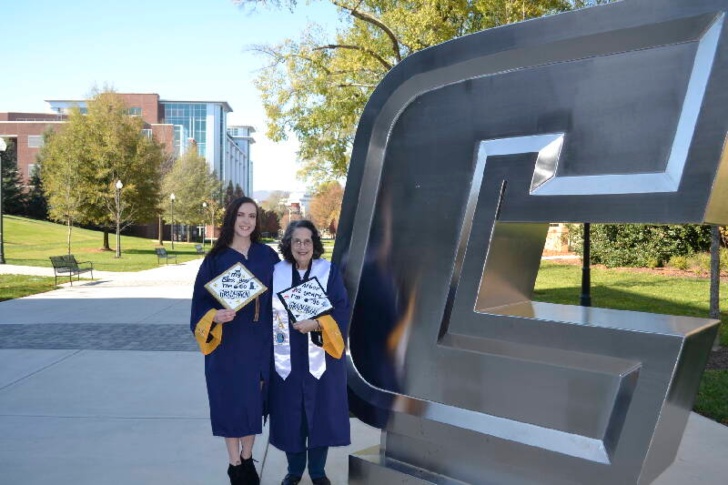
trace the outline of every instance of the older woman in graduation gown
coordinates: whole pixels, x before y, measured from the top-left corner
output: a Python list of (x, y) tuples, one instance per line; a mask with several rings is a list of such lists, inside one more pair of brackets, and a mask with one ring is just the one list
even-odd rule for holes
[(350, 444), (350, 430), (347, 397), (345, 356), (332, 357), (319, 346), (321, 323), (317, 320), (303, 320), (296, 322), (276, 294), (315, 276), (324, 288), (333, 309), (330, 313), (345, 342), (349, 315), (349, 304), (342, 278), (337, 267), (320, 257), (324, 251), (318, 231), (309, 220), (293, 221), (288, 227), (279, 247), (284, 260), (277, 264), (274, 271), (273, 331), (274, 347), (274, 369), (271, 374), (270, 399), (270, 443), (286, 453), (288, 461), (288, 471), (282, 483), (288, 485), (299, 483), (306, 465), (313, 483), (318, 485), (330, 483), (324, 471), (329, 446), (345, 446)]
[[(226, 211), (220, 237), (201, 265), (195, 282), (191, 313), (191, 327), (205, 354), (205, 371), (213, 435), (224, 437), (229, 460), (228, 473), (232, 485), (257, 484), (259, 480), (252, 458), (252, 449), (255, 435), (262, 433), (263, 397), (267, 393), (266, 384), (269, 380), (272, 347), (271, 334), (271, 303), (273, 266), (280, 259), (274, 250), (258, 241), (259, 233), (257, 222), (258, 206), (251, 198), (243, 197), (231, 202)], [(238, 311), (227, 310), (205, 289), (206, 284), (237, 263), (241, 263), (267, 290)]]

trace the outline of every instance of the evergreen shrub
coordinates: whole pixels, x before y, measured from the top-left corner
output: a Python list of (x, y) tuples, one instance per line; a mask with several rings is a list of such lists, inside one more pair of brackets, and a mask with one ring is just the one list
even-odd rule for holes
[[(663, 267), (675, 256), (688, 256), (698, 252), (710, 251), (710, 225), (658, 225), (636, 224), (592, 224), (590, 232), (591, 238), (591, 262), (595, 264), (603, 264), (608, 267), (628, 266), (637, 267)], [(580, 255), (583, 248), (583, 224), (571, 224), (569, 228), (572, 247)]]

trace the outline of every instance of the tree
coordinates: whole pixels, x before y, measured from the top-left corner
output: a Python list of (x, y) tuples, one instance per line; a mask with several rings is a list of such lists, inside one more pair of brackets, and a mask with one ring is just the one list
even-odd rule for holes
[(116, 221), (115, 185), (118, 180), (123, 182), (122, 200), (124, 208), (122, 213), (123, 228), (135, 222), (149, 222), (156, 216), (160, 187), (160, 167), (165, 156), (162, 145), (141, 133), (145, 123), (140, 117), (128, 116), (129, 109), (121, 97), (112, 91), (107, 91), (97, 92), (87, 104), (87, 114), (82, 117), (85, 129), (85, 147), (91, 162), (92, 170), (85, 186), (87, 196), (84, 201), (84, 221), (100, 226), (104, 232), (103, 248), (109, 250), (108, 233), (114, 229)]
[(25, 215), (31, 218), (41, 220), (46, 220), (48, 217), (48, 204), (44, 192), (41, 174), (41, 166), (40, 157), (37, 157), (35, 168), (31, 175), (28, 193), (28, 200)]
[(261, 213), (260, 217), (259, 226), (260, 232), (267, 236), (271, 236), (276, 237), (280, 229), (279, 217), (277, 213), (272, 211), (263, 209), (261, 207), (260, 213)]
[[(302, 163), (299, 175), (316, 184), (345, 177), (356, 127), (368, 99), (385, 74), (410, 54), (446, 41), (485, 29), (597, 3), (605, 3), (598, 0), (468, 0), (444, 2), (440, 0), (329, 0), (341, 11), (341, 23), (333, 40), (327, 38), (322, 27), (312, 26), (302, 33), (299, 40), (287, 40), (278, 45), (254, 45), (249, 49), (267, 57), (271, 63), (262, 70), (255, 83), (260, 92), (268, 119), (267, 136), (275, 141), (285, 140), (292, 132), (300, 142), (299, 158)], [(262, 4), (295, 8), (296, 1), (239, 0), (233, 3), (246, 6)]]
[(310, 207), (310, 213), (312, 221), (319, 228), (328, 230), (332, 223), (337, 227), (344, 190), (337, 180), (322, 185), (311, 200)]
[(261, 209), (274, 212), (278, 217), (279, 222), (286, 212), (287, 212), (283, 203), (284, 199), (286, 199), (290, 196), (290, 192), (280, 191), (272, 191), (268, 196), (261, 204)]
[(52, 218), (61, 219), (70, 224), (77, 222), (97, 225), (103, 229), (103, 248), (110, 251), (108, 234), (116, 225), (115, 183), (120, 179), (124, 185), (122, 196), (124, 209), (120, 215), (123, 227), (136, 222), (150, 221), (156, 214), (160, 186), (159, 167), (164, 157), (162, 145), (142, 134), (143, 122), (140, 117), (128, 116), (128, 108), (116, 93), (108, 91), (97, 93), (87, 103), (87, 112), (83, 115), (78, 108), (72, 109), (67, 123), (56, 133), (49, 137), (41, 151), (43, 168), (41, 172)]
[[(205, 158), (199, 155), (196, 149), (190, 149), (176, 161), (171, 170), (163, 180), (163, 190), (167, 204), (164, 211), (168, 212), (171, 208), (169, 204), (170, 194), (174, 193), (176, 197), (174, 205), (174, 214), (175, 222), (179, 222), (188, 226), (196, 226), (207, 221), (209, 216), (203, 210), (203, 202), (210, 204), (214, 199), (213, 195), (219, 190), (220, 181), (210, 172)], [(190, 238), (189, 227), (186, 238)]]
[[(711, 225), (710, 266), (710, 270), (709, 317), (720, 320), (720, 258), (721, 234), (719, 226), (715, 225)], [(717, 333), (713, 348), (715, 350), (720, 347), (720, 334)]]
[[(165, 205), (167, 202), (164, 197), (160, 197), (157, 209), (158, 233), (158, 245), (163, 246), (163, 233), (164, 221), (163, 217), (165, 212)], [(167, 154), (164, 158), (160, 167), (160, 178), (163, 180), (171, 171), (176, 159), (174, 155)]]
[(90, 178), (90, 163), (88, 159), (88, 155), (83, 148), (84, 130), (83, 116), (78, 108), (73, 108), (69, 116), (69, 122), (60, 133), (46, 132), (43, 146), (40, 152), (43, 167), (42, 172), (44, 189), (47, 196), (49, 217), (53, 220), (65, 223), (67, 227), (67, 250), (70, 255), (73, 224), (82, 219), (82, 207), (85, 197), (83, 187), (86, 180)]
[(231, 202), (236, 198), (235, 196), (235, 192), (232, 180), (229, 180), (227, 186), (226, 186), (223, 198), (223, 203), (224, 207), (228, 207)]
[(220, 203), (221, 182), (217, 178), (213, 171), (213, 177), (216, 183), (216, 187), (210, 197), (205, 201), (206, 207), (203, 203), (203, 210), (205, 218), (204, 221), (205, 226), (209, 220), (211, 227), (211, 233), (206, 236), (212, 241), (216, 237), (215, 228), (220, 226), (224, 213), (224, 209)]
[(27, 202), (27, 195), (24, 189), (21, 175), (17, 168), (17, 154), (15, 142), (8, 140), (6, 151), (0, 151), (0, 158), (2, 158), (2, 171), (1, 175), (2, 185), (2, 207), (3, 213), (13, 215), (21, 215), (25, 213)]

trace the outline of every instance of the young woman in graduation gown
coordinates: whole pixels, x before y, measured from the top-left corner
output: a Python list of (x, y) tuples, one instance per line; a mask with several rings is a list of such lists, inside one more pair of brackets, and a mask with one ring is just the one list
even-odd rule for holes
[[(272, 345), (271, 325), (272, 320), (271, 305), (273, 267), (279, 260), (277, 253), (269, 247), (259, 242), (258, 207), (253, 199), (242, 197), (232, 201), (226, 210), (220, 237), (201, 265), (195, 282), (191, 313), (191, 327), (205, 355), (205, 373), (213, 435), (224, 437), (229, 460), (228, 473), (232, 485), (259, 484), (259, 478), (252, 459), (252, 451), (255, 435), (262, 433), (263, 402), (269, 380)], [(236, 312), (225, 308), (204, 286), (236, 263), (241, 263), (267, 290)]]
[(295, 322), (292, 315), (277, 296), (278, 293), (315, 276), (324, 289), (333, 308), (329, 315), (335, 322), (345, 343), (349, 316), (349, 304), (342, 278), (337, 267), (320, 257), (324, 251), (318, 231), (309, 220), (293, 221), (286, 230), (279, 247), (284, 260), (277, 264), (274, 271), (273, 329), (274, 359), (269, 398), (270, 414), (270, 443), (287, 454), (288, 470), (282, 485), (298, 484), (307, 465), (309, 475), (315, 485), (330, 484), (324, 469), (329, 447), (350, 445), (350, 428), (347, 397), (345, 356), (332, 357), (314, 342), (320, 339), (321, 322), (313, 318)]

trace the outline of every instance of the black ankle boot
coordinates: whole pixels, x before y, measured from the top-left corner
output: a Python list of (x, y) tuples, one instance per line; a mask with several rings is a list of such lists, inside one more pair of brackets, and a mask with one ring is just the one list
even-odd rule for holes
[(255, 466), (252, 456), (247, 459), (241, 459), (242, 461), (241, 466), (243, 470), (241, 474), (241, 485), (260, 485), (260, 479)]
[(244, 470), (243, 464), (238, 465), (234, 465), (230, 464), (228, 468), (227, 473), (230, 479), (230, 485), (241, 485), (246, 482), (242, 481)]

